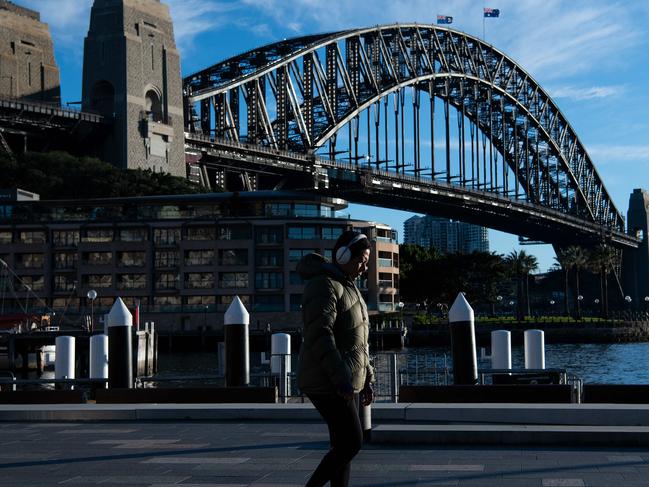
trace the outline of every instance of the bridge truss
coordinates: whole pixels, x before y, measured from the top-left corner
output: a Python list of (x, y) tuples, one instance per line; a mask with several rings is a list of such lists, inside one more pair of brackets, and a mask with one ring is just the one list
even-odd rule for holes
[[(617, 240), (618, 245), (637, 246), (635, 239), (625, 234), (623, 218), (615, 207), (584, 146), (555, 103), (526, 71), (495, 47), (465, 33), (429, 25), (401, 24), (303, 37), (279, 42), (238, 55), (187, 77), (184, 81), (188, 146), (212, 155), (218, 153), (221, 168), (241, 166), (239, 147), (254, 147), (295, 154), (312, 173), (320, 160), (344, 163), (352, 172), (390, 175), (392, 188), (413, 178), (421, 184), (449, 188), (460, 202), (470, 193), (482, 198), (500, 199), (529, 208), (529, 214), (553, 215), (545, 223), (558, 219), (581, 222), (590, 228), (592, 240)], [(415, 211), (436, 212), (418, 194), (418, 204), (402, 205)], [(527, 233), (551, 242), (553, 237), (546, 232), (554, 223)], [(363, 194), (378, 193), (365, 176), (361, 178)], [(468, 221), (481, 219), (476, 211)], [(414, 198), (414, 190), (400, 198)], [(489, 226), (505, 229), (506, 225), (496, 223)], [(450, 203), (445, 214), (453, 214)], [(385, 206), (399, 207), (394, 201)]]

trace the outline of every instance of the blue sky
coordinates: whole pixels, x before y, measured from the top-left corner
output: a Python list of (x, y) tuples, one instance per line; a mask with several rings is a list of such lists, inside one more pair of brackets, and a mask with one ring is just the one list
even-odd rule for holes
[[(290, 37), (349, 28), (403, 22), (434, 23), (438, 14), (453, 16), (451, 27), (479, 37), (483, 35), (482, 7), (500, 8), (500, 19), (485, 19), (485, 39), (518, 62), (553, 98), (573, 127), (589, 153), (618, 209), (625, 215), (632, 189), (649, 187), (649, 30), (649, 2), (642, 0), (611, 1), (597, 0), (497, 0), (485, 2), (478, 0), (374, 0), (372, 8), (367, 1), (332, 0), (162, 0), (170, 6), (174, 20), (176, 40), (182, 54), (182, 73), (186, 75), (254, 47)], [(80, 100), (83, 44), (87, 31), (92, 0), (13, 0), (19, 4), (40, 11), (42, 20), (50, 25), (61, 75), (63, 100), (67, 102)], [(352, 217), (385, 222), (402, 233), (402, 222), (413, 214), (402, 212), (351, 205)], [(516, 236), (490, 231), (491, 249), (506, 254), (518, 247)], [(525, 246), (526, 251), (536, 255), (543, 271), (552, 265), (554, 254), (550, 246)]]

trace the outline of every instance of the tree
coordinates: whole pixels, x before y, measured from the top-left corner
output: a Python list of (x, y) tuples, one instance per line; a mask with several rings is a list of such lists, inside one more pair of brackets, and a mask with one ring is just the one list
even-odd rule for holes
[(575, 271), (575, 292), (573, 297), (575, 304), (575, 310), (576, 318), (580, 318), (581, 314), (579, 295), (580, 297), (580, 270), (586, 266), (586, 253), (582, 247), (573, 245), (566, 248), (557, 253), (557, 259), (560, 263), (566, 274), (566, 312), (569, 313), (567, 305), (567, 288), (570, 269)]
[(613, 248), (605, 244), (601, 244), (588, 253), (588, 264), (592, 271), (599, 274), (600, 282), (600, 310), (603, 318), (608, 318), (608, 275), (617, 261), (618, 257), (617, 251)]
[(505, 257), (505, 261), (516, 278), (517, 292), (517, 319), (520, 321), (524, 319), (525, 313), (531, 316), (529, 293), (529, 274), (538, 268), (538, 261), (536, 257), (527, 253), (523, 250), (519, 251), (514, 250)]
[(85, 157), (76, 157), (64, 152), (50, 152), (48, 153), (27, 153), (19, 155), (16, 161), (5, 154), (0, 154), (0, 173), (3, 174), (2, 186), (6, 188), (19, 187), (39, 194), (42, 199), (81, 199), (114, 197), (204, 193), (208, 189), (192, 183), (186, 179), (163, 173), (156, 173), (150, 170), (122, 170), (95, 158)]

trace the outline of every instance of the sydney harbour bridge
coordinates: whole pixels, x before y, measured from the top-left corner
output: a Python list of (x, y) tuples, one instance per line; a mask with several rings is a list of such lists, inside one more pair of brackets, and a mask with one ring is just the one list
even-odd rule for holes
[[(358, 203), (448, 217), (496, 229), (555, 246), (609, 244), (621, 250), (636, 248), (641, 244), (634, 231), (626, 232), (624, 222), (586, 150), (571, 125), (541, 86), (516, 62), (493, 46), (465, 33), (433, 25), (397, 24), (307, 36), (277, 42), (240, 54), (186, 77), (183, 82), (185, 152), (193, 162), (193, 175), (211, 187), (231, 191), (280, 188), (316, 192)], [(23, 100), (0, 99), (0, 135), (34, 133), (48, 141), (61, 139), (62, 132), (90, 134), (85, 143), (93, 145), (119, 121), (106, 114), (75, 112), (59, 107), (46, 107)]]
[(240, 54), (184, 78), (186, 150), (200, 156), (204, 177), (231, 191), (239, 185), (241, 189), (289, 188), (320, 192), (358, 203), (450, 217), (556, 245), (608, 243), (620, 248), (638, 246), (639, 240), (625, 232), (624, 219), (615, 206), (583, 144), (555, 103), (525, 70), (500, 50), (469, 34), (429, 25), (399, 24), (307, 36), (278, 42)]

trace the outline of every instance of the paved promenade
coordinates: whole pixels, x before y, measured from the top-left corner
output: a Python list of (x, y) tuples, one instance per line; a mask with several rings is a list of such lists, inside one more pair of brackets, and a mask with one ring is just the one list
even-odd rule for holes
[[(165, 421), (0, 422), (0, 487), (86, 486), (207, 487), (245, 487), (303, 486), (308, 476), (327, 449), (327, 431), (321, 423), (308, 420), (238, 420), (224, 421), (169, 420)], [(370, 444), (360, 453), (353, 465), (352, 486), (483, 486), (496, 487), (649, 486), (649, 448), (456, 446), (434, 446), (378, 445)]]

